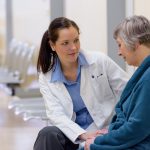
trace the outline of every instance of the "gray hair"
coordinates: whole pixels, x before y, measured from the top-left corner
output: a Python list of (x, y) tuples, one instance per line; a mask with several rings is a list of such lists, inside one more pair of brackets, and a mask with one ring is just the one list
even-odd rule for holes
[(114, 32), (114, 36), (113, 34), (114, 39), (117, 39), (119, 37), (124, 41), (127, 48), (133, 50), (135, 49), (135, 45), (137, 42), (141, 44), (143, 44), (148, 47), (150, 47), (150, 21), (146, 18), (143, 16), (131, 16), (133, 17), (126, 18), (117, 26)]

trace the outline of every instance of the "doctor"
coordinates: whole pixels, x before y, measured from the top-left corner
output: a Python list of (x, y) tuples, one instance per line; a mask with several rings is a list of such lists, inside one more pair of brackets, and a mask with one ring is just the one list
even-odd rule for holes
[(108, 126), (114, 112), (114, 107), (128, 79), (126, 73), (114, 62), (107, 56), (99, 52), (86, 52), (80, 49), (80, 42), (79, 37), (80, 33), (79, 28), (75, 22), (63, 17), (53, 19), (48, 29), (43, 36), (39, 53), (37, 67), (39, 74), (39, 78), (40, 90), (44, 98), (48, 117), (52, 126), (46, 127), (40, 131), (34, 145), (34, 150), (74, 150), (78, 149), (79, 144), (87, 139), (102, 133), (106, 130), (99, 130)]

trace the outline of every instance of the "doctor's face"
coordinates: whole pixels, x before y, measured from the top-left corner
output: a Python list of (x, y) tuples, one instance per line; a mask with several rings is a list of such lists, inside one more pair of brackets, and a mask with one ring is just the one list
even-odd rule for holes
[(67, 66), (67, 64), (76, 63), (77, 61), (78, 56), (80, 47), (79, 34), (77, 30), (77, 29), (72, 26), (68, 28), (60, 29), (58, 32), (58, 39), (55, 43), (51, 43), (51, 46), (53, 49), (57, 54), (59, 59), (62, 64), (66, 64)]
[(136, 59), (135, 55), (136, 57), (135, 53), (136, 55), (135, 50), (131, 50), (127, 48), (123, 40), (119, 37), (116, 39), (116, 41), (118, 45), (118, 49), (119, 47), (118, 51), (118, 55), (121, 56), (122, 56), (122, 58), (126, 61), (128, 65), (130, 65), (137, 66), (135, 65), (136, 61)]

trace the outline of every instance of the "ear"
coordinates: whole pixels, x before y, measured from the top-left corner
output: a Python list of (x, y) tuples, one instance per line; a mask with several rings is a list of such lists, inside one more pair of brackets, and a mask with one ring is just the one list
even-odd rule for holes
[(49, 41), (49, 43), (53, 51), (55, 51), (54, 44), (52, 41)]
[(135, 49), (138, 49), (141, 44), (138, 42), (135, 44)]

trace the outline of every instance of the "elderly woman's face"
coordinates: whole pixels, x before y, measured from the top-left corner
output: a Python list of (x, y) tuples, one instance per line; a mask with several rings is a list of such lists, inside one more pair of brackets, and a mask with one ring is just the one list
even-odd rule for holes
[(122, 56), (122, 57), (128, 64), (129, 65), (137, 66), (136, 65), (136, 59), (135, 55), (136, 55), (134, 50), (129, 50), (126, 46), (123, 40), (119, 37), (116, 39), (116, 41), (118, 45), (118, 49), (119, 47), (118, 51), (118, 55), (121, 56)]

